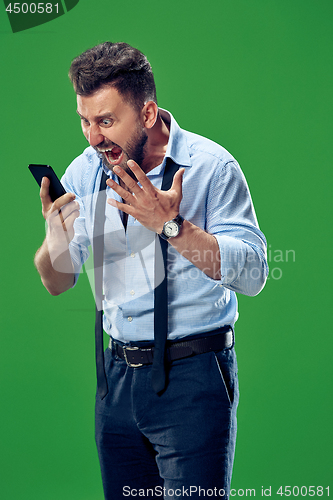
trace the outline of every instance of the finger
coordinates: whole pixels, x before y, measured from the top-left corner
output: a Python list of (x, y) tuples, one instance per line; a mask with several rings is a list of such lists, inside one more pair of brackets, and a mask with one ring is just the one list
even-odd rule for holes
[(182, 187), (183, 177), (185, 170), (185, 168), (182, 168), (178, 170), (174, 176), (173, 181), (171, 188), (171, 189), (176, 191), (177, 193), (181, 195), (182, 193)]
[(42, 179), (40, 191), (40, 197), (41, 199), (43, 212), (47, 212), (53, 203), (49, 194), (49, 189), (50, 181), (47, 177), (43, 177)]
[(77, 201), (73, 201), (73, 202), (68, 203), (62, 207), (61, 208), (59, 212), (62, 216), (64, 220), (72, 214), (70, 213), (77, 212), (79, 213), (80, 207), (79, 203)]
[[(122, 187), (111, 179), (108, 179), (106, 184), (122, 198), (127, 202), (132, 204), (135, 200), (135, 199), (131, 193), (127, 190)], [(142, 189), (140, 188), (138, 187), (138, 189)]]
[(74, 193), (66, 193), (54, 201), (54, 209), (59, 210), (61, 210), (65, 205), (69, 204), (73, 201), (74, 201), (76, 197)]
[(74, 227), (74, 222), (80, 215), (78, 210), (75, 210), (64, 220), (61, 213), (54, 211), (48, 219), (49, 226), (53, 232), (56, 231), (57, 238), (58, 242), (62, 241), (64, 243), (69, 244), (73, 238), (75, 234)]
[(147, 192), (148, 194), (155, 195), (156, 189), (143, 171), (139, 166), (134, 160), (130, 160), (126, 163), (133, 172), (138, 180), (138, 181), (142, 186), (143, 190)]
[(42, 212), (45, 217), (51, 209), (53, 204), (52, 212), (56, 210), (60, 211), (61, 207), (69, 203), (75, 199), (75, 194), (71, 193), (67, 193), (59, 198), (53, 202), (50, 196), (49, 191), (50, 181), (47, 177), (43, 177), (41, 184), (40, 195), (41, 200), (42, 204)]
[(117, 201), (112, 198), (108, 198), (110, 199), (107, 199), (107, 203), (112, 206), (128, 214), (128, 215), (132, 215), (135, 219), (135, 209), (131, 206), (127, 204), (123, 203)]
[[(59, 210), (55, 207), (52, 211), (51, 210), (46, 218), (46, 219), (49, 224), (55, 225), (55, 227), (63, 224), (66, 219), (71, 215), (71, 213), (77, 212), (77, 216), (75, 217), (78, 217), (80, 213), (79, 208), (79, 203), (77, 202), (71, 202), (59, 208)], [(56, 203), (54, 203), (53, 208), (55, 204)]]
[(118, 166), (115, 166), (113, 170), (116, 175), (122, 180), (132, 193), (137, 194), (139, 194), (141, 190), (136, 181), (122, 168)]
[(65, 231), (71, 231), (73, 228), (75, 220), (79, 217), (79, 213), (78, 211), (74, 211), (64, 220), (62, 224)]
[(66, 205), (71, 203), (75, 199), (75, 195), (72, 193), (66, 193), (66, 194), (57, 199), (49, 209), (48, 213), (44, 214), (44, 217), (46, 214), (47, 218), (51, 216), (57, 216), (63, 209)]
[[(61, 221), (60, 224), (57, 229), (57, 237), (58, 241), (62, 240), (62, 241), (68, 245), (69, 245), (70, 241), (74, 238), (75, 233), (74, 228), (74, 223), (76, 219), (79, 215), (79, 211), (73, 211), (64, 221), (60, 212), (58, 218), (57, 216), (58, 221)], [(59, 231), (60, 229), (61, 227), (61, 231)]]
[(72, 217), (74, 214), (74, 218), (73, 222), (80, 214), (79, 208), (79, 204), (74, 202), (73, 202), (66, 205), (61, 209), (58, 212), (61, 223), (63, 226), (68, 224), (68, 220), (71, 219), (72, 221)]

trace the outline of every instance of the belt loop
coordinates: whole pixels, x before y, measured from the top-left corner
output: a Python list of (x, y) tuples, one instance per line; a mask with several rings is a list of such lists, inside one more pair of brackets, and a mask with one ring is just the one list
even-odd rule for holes
[(230, 325), (230, 328), (232, 332), (232, 344), (231, 348), (233, 348), (235, 344), (235, 335), (233, 326)]

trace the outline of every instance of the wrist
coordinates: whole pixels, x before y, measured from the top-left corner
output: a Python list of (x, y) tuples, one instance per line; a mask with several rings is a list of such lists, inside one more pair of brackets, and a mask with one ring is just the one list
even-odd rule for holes
[(165, 222), (163, 226), (163, 228), (160, 234), (160, 238), (167, 240), (174, 238), (178, 236), (181, 230), (184, 219), (179, 213), (177, 216), (170, 220)]

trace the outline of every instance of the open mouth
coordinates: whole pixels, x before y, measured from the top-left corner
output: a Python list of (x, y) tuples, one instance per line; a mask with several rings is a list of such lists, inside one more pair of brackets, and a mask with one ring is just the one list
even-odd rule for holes
[(111, 165), (115, 165), (119, 163), (123, 160), (123, 151), (120, 147), (116, 146), (115, 146), (110, 149), (103, 150), (99, 150), (106, 155), (107, 160)]

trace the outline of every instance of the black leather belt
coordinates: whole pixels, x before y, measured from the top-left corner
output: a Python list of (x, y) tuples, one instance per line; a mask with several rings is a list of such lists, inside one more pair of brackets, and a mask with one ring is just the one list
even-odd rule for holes
[[(227, 348), (231, 348), (234, 344), (234, 336), (232, 327), (229, 326), (216, 330), (216, 334), (211, 334), (208, 336), (204, 336), (190, 340), (167, 341), (167, 359), (169, 362), (212, 351), (216, 352)], [(127, 363), (129, 367), (137, 368), (146, 365), (152, 364), (153, 360), (154, 346), (146, 347), (120, 344), (110, 337), (109, 348), (114, 347), (116, 355)]]

